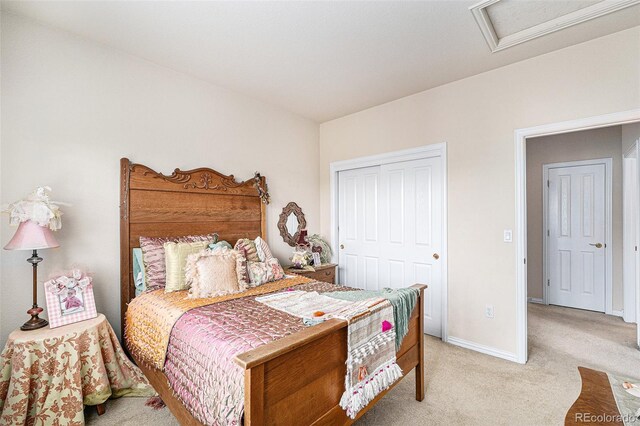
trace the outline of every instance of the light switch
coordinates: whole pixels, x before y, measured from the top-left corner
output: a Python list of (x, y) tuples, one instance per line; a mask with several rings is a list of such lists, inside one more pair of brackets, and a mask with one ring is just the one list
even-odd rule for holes
[(513, 239), (512, 230), (508, 229), (507, 229), (505, 230), (504, 231), (504, 242), (511, 243)]

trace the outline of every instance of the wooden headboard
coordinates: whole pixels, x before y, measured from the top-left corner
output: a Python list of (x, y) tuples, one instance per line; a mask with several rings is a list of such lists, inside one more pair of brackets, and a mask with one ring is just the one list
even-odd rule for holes
[(269, 201), (266, 180), (257, 172), (253, 178), (243, 182), (237, 182), (232, 175), (227, 176), (209, 168), (202, 168), (186, 171), (176, 170), (170, 175), (161, 174), (144, 165), (133, 163), (125, 157), (121, 161), (120, 228), (121, 302), (121, 326), (124, 334), (124, 318), (128, 304), (135, 296), (132, 250), (139, 247), (139, 236), (179, 236), (218, 232), (220, 238), (233, 244), (240, 238), (255, 238), (259, 236), (266, 239), (266, 205)]

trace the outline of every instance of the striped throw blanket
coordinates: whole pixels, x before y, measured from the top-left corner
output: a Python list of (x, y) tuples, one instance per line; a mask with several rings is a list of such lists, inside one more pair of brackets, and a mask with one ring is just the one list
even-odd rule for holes
[(419, 289), (410, 287), (397, 289), (385, 288), (380, 291), (361, 290), (353, 291), (339, 291), (323, 293), (326, 296), (338, 299), (350, 301), (357, 301), (374, 298), (383, 298), (389, 301), (393, 305), (394, 311), (394, 323), (396, 331), (396, 352), (400, 349), (401, 344), (409, 329), (409, 321), (419, 296)]
[(361, 410), (380, 393), (402, 377), (402, 371), (396, 362), (394, 312), (393, 307), (389, 301), (379, 298), (356, 301), (338, 300), (315, 292), (289, 291), (255, 298), (256, 300), (274, 308), (304, 319), (318, 319), (341, 318), (348, 322), (347, 340), (348, 355), (346, 363), (345, 391), (339, 404), (353, 420)]

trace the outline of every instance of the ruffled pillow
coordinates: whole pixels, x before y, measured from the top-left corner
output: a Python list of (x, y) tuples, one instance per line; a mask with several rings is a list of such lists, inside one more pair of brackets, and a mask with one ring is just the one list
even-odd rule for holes
[(233, 249), (240, 251), (245, 257), (248, 262), (259, 262), (260, 260), (257, 250), (256, 245), (254, 241), (247, 238), (243, 238), (238, 240), (235, 245)]
[(214, 297), (241, 292), (247, 290), (248, 284), (245, 280), (242, 270), (246, 270), (246, 261), (242, 253), (235, 250), (230, 250), (226, 248), (221, 248), (214, 250), (207, 249), (191, 255), (187, 259), (185, 273), (187, 283), (190, 287), (188, 298), (199, 298)]
[(285, 277), (284, 271), (277, 258), (272, 258), (264, 262), (247, 262), (247, 269), (250, 283), (249, 284), (250, 287), (256, 287), (265, 283), (281, 279)]

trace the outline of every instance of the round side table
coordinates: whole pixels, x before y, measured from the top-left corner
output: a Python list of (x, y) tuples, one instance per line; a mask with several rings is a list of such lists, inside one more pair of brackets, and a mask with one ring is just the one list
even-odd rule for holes
[(84, 424), (84, 405), (96, 406), (99, 415), (105, 413), (105, 400), (125, 396), (153, 396), (155, 392), (140, 370), (126, 357), (111, 326), (104, 315), (99, 314), (96, 318), (52, 329), (48, 327), (30, 331), (17, 330), (11, 333), (4, 349), (0, 355), (0, 424)]

